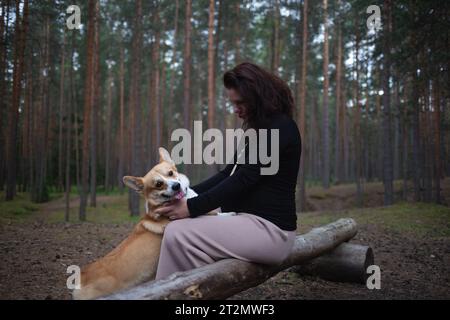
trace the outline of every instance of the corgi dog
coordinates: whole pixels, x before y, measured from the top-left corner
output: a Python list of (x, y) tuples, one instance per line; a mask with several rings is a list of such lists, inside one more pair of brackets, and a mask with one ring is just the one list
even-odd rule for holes
[[(160, 161), (143, 177), (124, 176), (122, 181), (130, 188), (144, 197), (146, 212), (127, 238), (122, 241), (118, 246), (102, 258), (82, 268), (81, 275), (80, 288), (73, 291), (72, 297), (77, 300), (93, 299), (111, 294), (137, 285), (155, 279), (164, 229), (171, 220), (166, 217), (153, 213), (156, 209), (171, 201), (185, 197), (189, 199), (198, 195), (189, 186), (189, 181), (186, 176), (178, 172), (174, 162), (165, 148), (159, 148)], [(236, 214), (234, 213), (226, 213), (212, 212), (208, 214), (227, 216)]]

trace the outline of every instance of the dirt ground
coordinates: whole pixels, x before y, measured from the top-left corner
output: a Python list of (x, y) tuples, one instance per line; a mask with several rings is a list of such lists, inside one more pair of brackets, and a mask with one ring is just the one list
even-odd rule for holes
[[(292, 271), (282, 272), (259, 286), (233, 296), (229, 299), (415, 299), (450, 299), (450, 240), (446, 238), (422, 239), (414, 237), (407, 237), (368, 225), (361, 225), (359, 233), (352, 242), (370, 245), (374, 250), (376, 264), (380, 265), (382, 273), (381, 290), (370, 290), (359, 284), (335, 283), (311, 277), (300, 277)], [(34, 223), (3, 225), (0, 230), (0, 299), (70, 299), (70, 294), (65, 285), (67, 277), (66, 270), (68, 265), (77, 264), (83, 265), (105, 254), (116, 246), (132, 228), (132, 224), (120, 225), (101, 225), (90, 223), (68, 225), (61, 223), (51, 224)]]
[(296, 273), (287, 271), (280, 273), (259, 286), (233, 296), (232, 299), (388, 299), (450, 299), (450, 239), (446, 238), (426, 239), (419, 239), (412, 237), (406, 237), (396, 233), (386, 231), (370, 225), (360, 225), (358, 235), (350, 242), (368, 245), (374, 249), (375, 263), (381, 267), (381, 290), (370, 290), (363, 284), (339, 283), (327, 281), (314, 277), (299, 277)]
[[(371, 246), (374, 250), (375, 262), (381, 269), (381, 290), (369, 290), (365, 285), (357, 284), (331, 282), (312, 277), (299, 276), (290, 269), (282, 272), (260, 285), (235, 295), (229, 299), (450, 299), (450, 236), (428, 237), (394, 231), (372, 223), (359, 223), (359, 232), (352, 242)], [(69, 265), (84, 265), (102, 256), (114, 248), (132, 229), (134, 222), (108, 223), (50, 223), (41, 218), (19, 223), (0, 223), (0, 299), (71, 299), (70, 293), (66, 286), (67, 275), (66, 270)], [(62, 199), (46, 205), (45, 212), (61, 209)], [(338, 203), (340, 197), (334, 197), (333, 205), (337, 204), (339, 208), (349, 207), (351, 203), (344, 194), (347, 201)], [(322, 209), (327, 206), (320, 202), (321, 196), (311, 198), (311, 202)], [(301, 232), (305, 232), (319, 223), (320, 219), (315, 222), (303, 225)], [(313, 213), (317, 218), (329, 213), (318, 211)], [(442, 227), (450, 229), (449, 221)], [(330, 198), (329, 194), (324, 196), (325, 202)], [(106, 201), (108, 197), (103, 197), (98, 202)], [(300, 213), (299, 221), (302, 226), (302, 217)]]

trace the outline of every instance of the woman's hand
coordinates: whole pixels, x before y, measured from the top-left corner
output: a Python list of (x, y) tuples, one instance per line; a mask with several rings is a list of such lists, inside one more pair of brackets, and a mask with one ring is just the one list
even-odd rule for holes
[(189, 210), (187, 206), (187, 199), (185, 198), (181, 198), (183, 199), (173, 201), (170, 203), (162, 207), (155, 210), (155, 214), (159, 214), (167, 217), (171, 220), (174, 220), (186, 218), (190, 216)]

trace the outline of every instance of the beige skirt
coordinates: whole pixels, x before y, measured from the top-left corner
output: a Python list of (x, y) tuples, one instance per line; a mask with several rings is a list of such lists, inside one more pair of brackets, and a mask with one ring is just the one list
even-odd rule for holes
[(263, 264), (279, 264), (285, 260), (292, 250), (296, 235), (296, 231), (284, 231), (270, 221), (255, 215), (246, 213), (240, 213), (234, 216), (213, 216), (205, 215), (194, 218), (176, 220), (168, 224), (164, 233), (156, 277), (156, 280), (162, 279), (177, 271), (185, 271), (215, 262), (221, 259), (232, 258)]

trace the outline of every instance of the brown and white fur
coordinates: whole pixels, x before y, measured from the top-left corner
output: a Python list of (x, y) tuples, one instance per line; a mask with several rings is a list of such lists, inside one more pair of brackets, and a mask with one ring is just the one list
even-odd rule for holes
[[(81, 269), (81, 288), (73, 291), (73, 299), (93, 299), (110, 294), (117, 291), (134, 286), (140, 283), (154, 279), (156, 272), (163, 232), (166, 225), (171, 221), (167, 217), (156, 215), (153, 211), (165, 203), (174, 199), (179, 192), (172, 188), (177, 182), (181, 189), (180, 177), (174, 163), (165, 149), (159, 148), (160, 162), (155, 166), (143, 177), (124, 176), (123, 180), (126, 185), (143, 196), (145, 200), (146, 213), (136, 225), (129, 236), (125, 239), (113, 250), (102, 258)], [(187, 178), (182, 181), (186, 183)], [(187, 185), (182, 186), (187, 189)]]
[[(159, 147), (160, 162), (143, 177), (124, 176), (123, 180), (126, 185), (140, 194), (144, 197), (146, 212), (128, 237), (124, 240), (113, 250), (102, 258), (81, 269), (81, 288), (73, 291), (73, 299), (93, 299), (110, 294), (128, 288), (155, 278), (163, 232), (170, 220), (166, 217), (157, 215), (153, 212), (165, 203), (183, 197), (191, 198), (198, 195), (189, 187), (189, 181), (187, 177), (177, 172), (176, 167), (167, 150)], [(234, 213), (219, 213), (215, 212), (211, 214), (226, 215), (234, 215)]]

